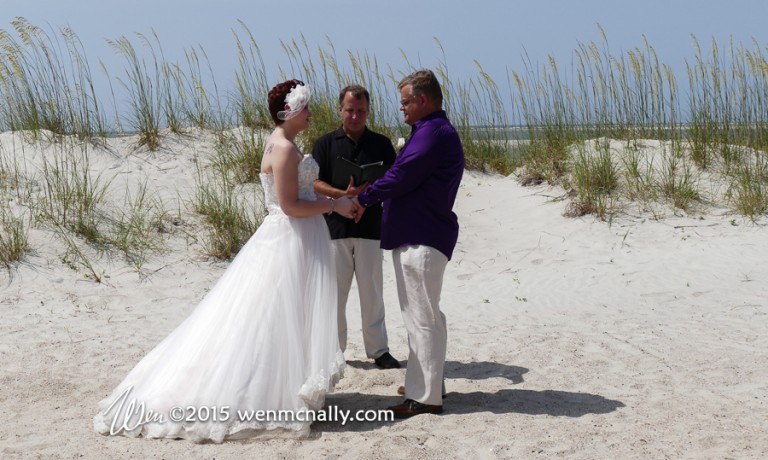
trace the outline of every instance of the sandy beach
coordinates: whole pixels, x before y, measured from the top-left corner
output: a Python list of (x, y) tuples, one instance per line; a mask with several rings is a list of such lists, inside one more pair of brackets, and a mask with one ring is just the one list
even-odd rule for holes
[[(228, 265), (205, 256), (199, 235), (203, 232), (202, 218), (183, 204), (195, 191), (196, 162), (215, 148), (212, 135), (195, 132), (164, 137), (159, 152), (146, 152), (133, 137), (108, 138), (107, 149), (90, 147), (91, 168), (112, 179), (110, 199), (119, 207), (125, 186), (145, 181), (177, 218), (164, 238), (164, 249), (151, 255), (140, 274), (118, 254), (88, 253), (103, 282), (96, 283), (62, 261), (67, 246), (48, 228), (30, 230), (31, 252), (19, 266), (0, 272), (0, 417), (0, 458), (552, 458), (765, 458), (768, 454), (768, 234), (764, 220), (755, 222), (714, 205), (687, 215), (627, 212), (605, 223), (592, 216), (564, 218), (564, 190), (546, 185), (522, 187), (514, 177), (466, 172), (455, 207), (461, 226), (459, 244), (446, 272), (442, 303), (449, 330), (444, 413), (394, 422), (315, 423), (310, 439), (245, 440), (213, 444), (100, 436), (91, 426), (98, 404), (148, 351), (185, 318)], [(403, 383), (405, 369), (379, 370), (365, 357), (360, 331), (359, 304), (353, 287), (348, 307), (350, 330), (346, 374), (326, 403), (344, 410), (382, 409), (401, 401), (395, 390)], [(389, 253), (385, 253), (385, 296), (391, 353), (403, 361), (408, 352)], [(48, 143), (27, 143), (18, 132), (0, 134), (0, 150), (34, 175), (43, 157), (62, 148)]]

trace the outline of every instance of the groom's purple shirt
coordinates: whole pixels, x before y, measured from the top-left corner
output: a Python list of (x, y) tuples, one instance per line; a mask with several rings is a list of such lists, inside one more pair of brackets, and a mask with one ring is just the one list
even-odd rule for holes
[(383, 201), (381, 244), (382, 249), (393, 249), (408, 245), (427, 245), (440, 251), (450, 260), (458, 238), (459, 225), (457, 217), (452, 210), (464, 170), (464, 154), (460, 138), (442, 109), (414, 122), (411, 135), (394, 162), (384, 176), (371, 184), (357, 199), (365, 207)]

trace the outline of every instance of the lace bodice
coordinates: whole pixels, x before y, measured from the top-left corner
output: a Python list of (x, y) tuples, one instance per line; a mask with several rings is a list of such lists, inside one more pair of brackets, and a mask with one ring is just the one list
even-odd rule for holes
[[(308, 154), (303, 157), (298, 166), (299, 180), (299, 198), (305, 200), (316, 200), (316, 195), (314, 189), (314, 182), (317, 178), (319, 173), (319, 167), (312, 156)], [(265, 204), (270, 214), (283, 214), (278, 202), (276, 194), (275, 183), (273, 174), (261, 173), (260, 176), (265, 198)]]

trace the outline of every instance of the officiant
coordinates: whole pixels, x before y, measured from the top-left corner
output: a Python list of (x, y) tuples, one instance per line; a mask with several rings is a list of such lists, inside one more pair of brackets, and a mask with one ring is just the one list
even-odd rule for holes
[[(383, 255), (380, 246), (380, 235), (382, 206), (378, 204), (367, 209), (358, 223), (331, 213), (325, 216), (332, 241), (332, 248), (336, 261), (338, 285), (338, 323), (339, 343), (342, 351), (346, 351), (347, 337), (346, 304), (354, 275), (358, 287), (361, 310), (363, 343), (367, 357), (373, 360), (375, 365), (382, 369), (401, 368), (400, 363), (390, 354), (385, 321), (385, 306), (383, 298)], [(395, 161), (395, 151), (391, 142), (387, 137), (369, 129), (366, 125), (370, 109), (370, 96), (368, 91), (360, 85), (349, 85), (339, 92), (339, 112), (342, 123), (341, 127), (320, 137), (314, 144), (312, 154), (319, 167), (319, 175), (313, 186), (317, 193), (333, 198), (345, 196), (356, 196), (366, 188), (369, 182), (356, 183), (353, 177), (339, 177), (338, 170), (344, 159), (359, 165), (367, 165), (381, 162), (387, 168)]]

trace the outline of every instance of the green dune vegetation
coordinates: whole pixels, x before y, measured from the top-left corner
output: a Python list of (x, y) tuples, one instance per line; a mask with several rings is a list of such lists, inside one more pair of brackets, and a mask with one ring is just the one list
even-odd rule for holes
[[(198, 165), (198, 189), (190, 200), (192, 209), (203, 216), (207, 226), (206, 251), (213, 257), (228, 258), (235, 254), (261, 222), (263, 209), (243, 204), (238, 197), (243, 184), (257, 184), (264, 132), (272, 126), (264, 97), (277, 78), (299, 78), (311, 85), (313, 122), (300, 140), (306, 149), (320, 135), (338, 126), (337, 91), (351, 81), (369, 87), (374, 102), (368, 125), (395, 141), (408, 135), (393, 95), (399, 78), (419, 67), (403, 51), (401, 64), (381, 63), (372, 53), (349, 50), (339, 54), (331, 42), (311, 46), (303, 37), (281, 44), (289, 64), (269, 69), (257, 42), (243, 23), (233, 33), (238, 66), (228, 76), (216, 72), (202, 46), (188, 48), (181, 63), (167, 60), (157, 34), (125, 36), (107, 41), (125, 64), (123, 68), (108, 68), (101, 60), (92, 61), (74, 30), (42, 28), (20, 17), (0, 33), (0, 132), (23, 133), (26, 145), (45, 145), (42, 168), (31, 172), (18, 161), (20, 146), (0, 148), (0, 263), (10, 268), (30, 251), (30, 232), (36, 229), (52, 230), (68, 249), (60, 259), (96, 281), (102, 276), (91, 264), (84, 247), (120, 254), (139, 272), (150, 253), (162, 248), (164, 231), (181, 211), (168, 209), (145, 182), (124, 188), (124, 207), (106, 206), (104, 196), (115, 192), (116, 182), (104, 172), (95, 174), (89, 166), (92, 155), (110, 139), (121, 136), (134, 140), (137, 148), (172, 156), (162, 145), (175, 133), (203, 132), (215, 140), (215, 155), (204, 165)], [(571, 66), (563, 70), (551, 56), (541, 65), (530, 61), (500, 77), (507, 87), (502, 92), (494, 78), (475, 61), (476, 74), (464, 82), (453, 79), (444, 63), (434, 68), (445, 90), (445, 108), (463, 138), (468, 169), (506, 175), (515, 174), (522, 183), (561, 186), (570, 202), (567, 215), (592, 214), (607, 221), (633, 203), (657, 216), (658, 205), (689, 213), (700, 205), (717, 204), (754, 220), (768, 211), (768, 64), (761, 44), (711, 43), (706, 52), (692, 36), (692, 58), (686, 61), (687, 76), (674, 75), (669, 65), (659, 61), (655, 48), (643, 38), (640, 46), (619, 55), (611, 54), (605, 34), (600, 43), (576, 43)], [(436, 39), (436, 52), (446, 63), (444, 47)], [(724, 184), (713, 193), (713, 181)]]

